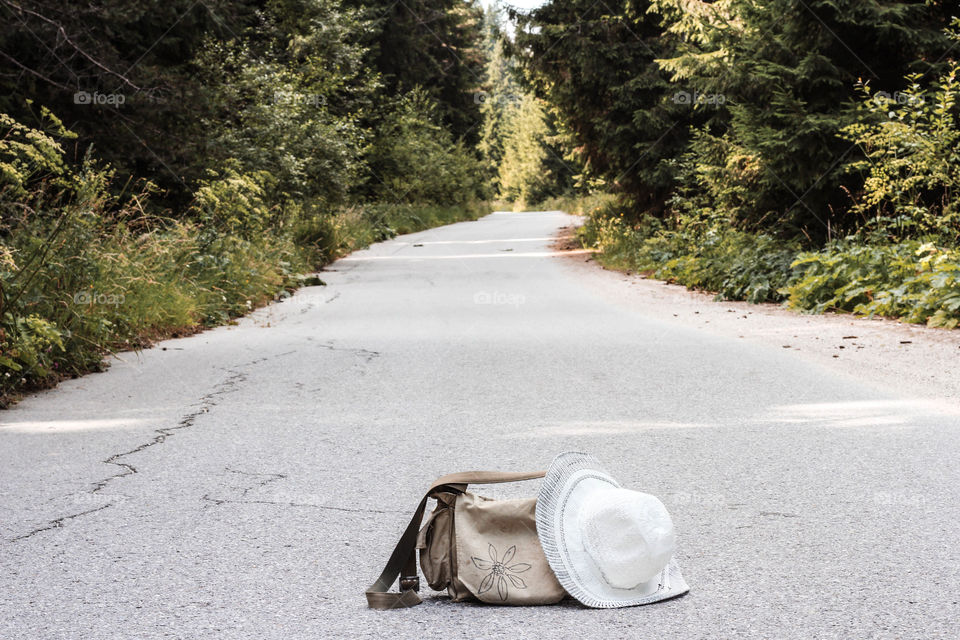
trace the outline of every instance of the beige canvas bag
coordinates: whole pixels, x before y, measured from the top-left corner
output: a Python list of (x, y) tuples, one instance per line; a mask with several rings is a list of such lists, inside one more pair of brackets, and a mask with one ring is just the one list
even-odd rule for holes
[[(409, 607), (421, 604), (416, 558), (419, 551), (421, 569), (430, 587), (435, 590), (446, 590), (453, 601), (476, 600), (493, 604), (520, 605), (555, 604), (567, 595), (555, 577), (544, 554), (537, 535), (535, 515), (536, 498), (508, 500), (492, 500), (466, 491), (468, 484), (493, 484), (542, 478), (545, 473), (465, 472), (441, 477), (433, 483), (425, 495), (377, 581), (366, 592), (368, 605), (376, 610)], [(428, 499), (436, 499), (436, 506), (421, 526)], [(399, 578), (399, 592), (389, 592), (390, 587)]]

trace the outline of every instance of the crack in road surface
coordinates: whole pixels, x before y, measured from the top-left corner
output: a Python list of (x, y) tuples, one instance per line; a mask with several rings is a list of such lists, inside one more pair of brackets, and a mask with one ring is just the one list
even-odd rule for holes
[(383, 355), (379, 352), (362, 348), (348, 347), (338, 347), (329, 342), (322, 343), (318, 346), (331, 351), (337, 351), (351, 353), (357, 357), (363, 359), (365, 363), (369, 363), (374, 359)]
[[(331, 342), (323, 342), (317, 346), (330, 351), (343, 352), (353, 354), (357, 361), (354, 366), (362, 377), (367, 374), (366, 367), (375, 359), (382, 355), (380, 352), (357, 347), (340, 347), (336, 346)], [(311, 389), (311, 391), (315, 391), (319, 389)]]
[(111, 503), (91, 509), (73, 514), (62, 516), (50, 521), (45, 525), (35, 529), (27, 533), (10, 539), (9, 542), (16, 542), (33, 536), (42, 532), (62, 527), (65, 522), (109, 508), (114, 504)]
[(271, 483), (287, 478), (286, 474), (274, 473), (265, 473), (249, 472), (227, 468), (226, 471), (236, 474), (252, 477), (257, 477), (268, 476), (255, 485), (244, 488), (241, 495), (245, 497), (252, 489), (263, 487)]
[[(268, 473), (250, 472), (228, 468), (224, 468), (227, 472), (254, 478), (262, 478), (260, 481), (253, 485), (243, 488), (241, 493), (241, 497), (246, 497), (251, 490), (264, 487), (271, 483), (286, 479), (287, 475), (279, 473)], [(207, 503), (212, 503), (216, 505), (224, 504), (230, 500), (210, 498), (208, 493), (200, 498)], [(202, 508), (206, 509), (211, 504), (204, 504)]]
[[(120, 471), (94, 483), (92, 489), (86, 494), (91, 495), (97, 494), (115, 480), (138, 473), (138, 469), (132, 464), (121, 460), (126, 457), (141, 452), (151, 447), (161, 444), (178, 431), (192, 427), (198, 417), (209, 412), (215, 406), (221, 397), (236, 390), (241, 382), (246, 381), (246, 373), (232, 370), (226, 378), (214, 387), (212, 391), (200, 398), (197, 408), (181, 417), (175, 426), (155, 429), (153, 438), (129, 450), (114, 454), (103, 460), (103, 463), (120, 467)], [(116, 502), (112, 501), (95, 508), (58, 517), (35, 529), (10, 539), (9, 542), (17, 542), (46, 531), (61, 528), (65, 522), (101, 511), (114, 506)], [(255, 364), (265, 359), (262, 358), (247, 364)]]
[(98, 493), (110, 483), (115, 480), (138, 472), (137, 468), (130, 463), (118, 461), (122, 458), (138, 453), (149, 448), (162, 443), (177, 431), (191, 427), (199, 416), (209, 412), (212, 407), (216, 405), (215, 399), (224, 394), (233, 391), (239, 383), (244, 381), (247, 377), (242, 373), (234, 373), (221, 383), (210, 393), (202, 397), (198, 408), (182, 417), (175, 426), (155, 430), (156, 435), (149, 441), (145, 442), (130, 450), (114, 454), (101, 462), (118, 466), (123, 470), (115, 474), (96, 482), (90, 493)]

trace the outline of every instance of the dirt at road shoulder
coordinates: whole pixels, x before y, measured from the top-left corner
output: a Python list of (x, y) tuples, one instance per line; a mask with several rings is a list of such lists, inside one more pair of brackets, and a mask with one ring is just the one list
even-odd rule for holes
[[(744, 302), (714, 301), (712, 294), (688, 290), (684, 287), (604, 268), (591, 257), (580, 254), (560, 258), (573, 275), (600, 296), (630, 307), (652, 318), (685, 325), (717, 335), (759, 343), (793, 352), (798, 356), (858, 381), (897, 395), (933, 401), (952, 412), (960, 412), (960, 330), (935, 329), (881, 318), (868, 319), (845, 314), (808, 315), (791, 311), (774, 304), (752, 304)], [(572, 226), (561, 230), (555, 248), (569, 249)]]

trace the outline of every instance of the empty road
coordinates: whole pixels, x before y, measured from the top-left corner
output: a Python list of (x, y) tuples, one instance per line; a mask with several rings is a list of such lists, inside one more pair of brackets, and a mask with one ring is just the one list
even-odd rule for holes
[[(574, 218), (552, 213), (504, 213), (390, 240), (336, 262), (320, 275), (326, 281), (227, 326), (123, 356), (107, 372), (65, 382), (0, 415), (0, 639), (279, 638), (956, 638), (960, 633), (960, 418), (914, 401), (909, 386), (886, 391), (802, 358), (793, 350), (709, 333), (651, 313), (633, 296), (593, 287), (573, 258), (554, 255), (551, 239)], [(587, 610), (574, 604), (522, 609), (451, 603), (439, 596), (414, 609), (368, 611), (362, 592), (378, 573), (427, 485), (442, 473), (475, 469), (532, 470), (545, 468), (556, 452), (585, 450), (599, 457), (625, 486), (656, 493), (671, 511), (678, 533), (678, 558), (692, 592), (679, 599), (639, 609)], [(536, 481), (480, 492), (505, 498), (534, 494)]]

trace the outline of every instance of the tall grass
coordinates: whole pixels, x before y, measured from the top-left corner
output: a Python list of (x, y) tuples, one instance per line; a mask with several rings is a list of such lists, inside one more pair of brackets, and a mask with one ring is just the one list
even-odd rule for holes
[(158, 338), (180, 335), (227, 322), (301, 284), (303, 275), (353, 250), (393, 236), (462, 220), (476, 219), (487, 210), (482, 202), (454, 205), (374, 204), (336, 209), (289, 203), (269, 207), (250, 176), (233, 175), (203, 184), (194, 204), (181, 220), (146, 214), (152, 187), (118, 196), (111, 188), (112, 172), (88, 161), (78, 168), (68, 167), (56, 139), (7, 119), (0, 128), (0, 374), (0, 406), (5, 406), (23, 391), (55, 384), (58, 380), (104, 367), (104, 355), (117, 350), (142, 348)]

